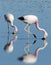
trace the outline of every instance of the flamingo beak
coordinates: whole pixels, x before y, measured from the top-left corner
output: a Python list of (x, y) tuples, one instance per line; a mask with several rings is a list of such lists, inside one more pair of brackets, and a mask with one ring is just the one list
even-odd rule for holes
[(20, 17), (17, 19), (21, 20), (24, 20), (24, 17)]

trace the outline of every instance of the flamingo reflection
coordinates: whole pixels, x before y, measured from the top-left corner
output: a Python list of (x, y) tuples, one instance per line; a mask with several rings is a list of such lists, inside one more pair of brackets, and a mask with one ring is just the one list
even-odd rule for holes
[(22, 61), (26, 63), (35, 63), (37, 61), (38, 57), (38, 55), (39, 51), (40, 51), (46, 48), (47, 44), (48, 44), (46, 40), (43, 40), (44, 44), (44, 46), (42, 47), (37, 48), (34, 54), (27, 53), (29, 54), (26, 53), (25, 55), (24, 55), (18, 58), (19, 61)]
[[(9, 41), (8, 42), (4, 47), (4, 51), (8, 52), (9, 53), (13, 52), (14, 47), (13, 44), (15, 40), (16, 42), (17, 37), (18, 36), (14, 35), (14, 38)], [(8, 40), (9, 40), (9, 39), (8, 38)]]

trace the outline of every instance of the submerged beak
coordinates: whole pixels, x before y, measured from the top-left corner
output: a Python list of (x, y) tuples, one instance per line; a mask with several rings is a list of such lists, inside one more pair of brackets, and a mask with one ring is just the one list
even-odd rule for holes
[(43, 37), (42, 40), (43, 40), (47, 39)]
[(21, 20), (24, 20), (24, 17), (20, 17), (17, 19)]
[(16, 35), (16, 32), (12, 32), (13, 35)]

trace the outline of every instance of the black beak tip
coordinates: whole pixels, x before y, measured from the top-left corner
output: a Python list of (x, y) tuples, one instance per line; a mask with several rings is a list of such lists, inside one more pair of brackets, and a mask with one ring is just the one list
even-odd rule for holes
[(24, 20), (24, 17), (20, 17), (17, 19), (21, 20)]

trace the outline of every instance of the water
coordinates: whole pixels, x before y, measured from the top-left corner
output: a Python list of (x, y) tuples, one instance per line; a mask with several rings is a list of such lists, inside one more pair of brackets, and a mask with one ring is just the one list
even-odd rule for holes
[[(51, 21), (50, 23), (51, 19), (51, 0), (0, 0), (0, 65), (21, 65), (19, 64), (24, 65), (26, 65), (26, 63), (21, 62), (17, 60), (18, 57), (23, 55), (24, 54), (25, 54), (24, 50), (22, 49), (27, 45), (27, 33), (22, 29), (24, 28), (26, 24), (21, 21), (20, 21), (16, 19), (20, 16), (31, 14), (32, 14), (37, 16), (39, 20), (39, 23), (40, 27), (45, 28), (48, 33), (48, 38), (47, 39), (48, 45), (47, 46), (43, 51), (39, 52), (39, 56), (37, 62), (34, 64), (31, 65), (45, 65), (43, 64), (48, 65), (50, 65), (51, 63), (51, 51), (50, 53), (51, 46), (50, 48), (51, 44), (50, 45), (51, 40), (50, 42), (51, 36), (51, 29), (50, 31)], [(5, 45), (6, 43), (7, 45), (8, 40), (7, 36), (8, 37), (7, 29), (8, 31), (7, 24), (4, 18), (4, 14), (8, 13), (12, 13), (15, 17), (14, 23), (18, 28), (19, 30), (17, 34), (18, 38), (14, 43), (14, 48), (13, 52), (9, 54), (4, 51), (3, 49)], [(30, 39), (30, 41), (32, 45), (30, 49), (30, 53), (34, 54), (35, 49), (43, 45), (43, 41), (40, 39), (39, 38), (43, 37), (43, 32), (36, 30), (35, 26), (33, 25), (31, 25), (31, 31), (37, 35), (38, 39), (34, 45), (32, 44), (35, 39), (34, 39), (32, 35), (29, 36), (33, 39)], [(14, 37), (11, 33), (9, 36), (10, 40), (11, 39)], [(10, 34), (13, 30), (10, 26)], [(20, 39), (22, 38), (26, 38), (26, 39)]]

